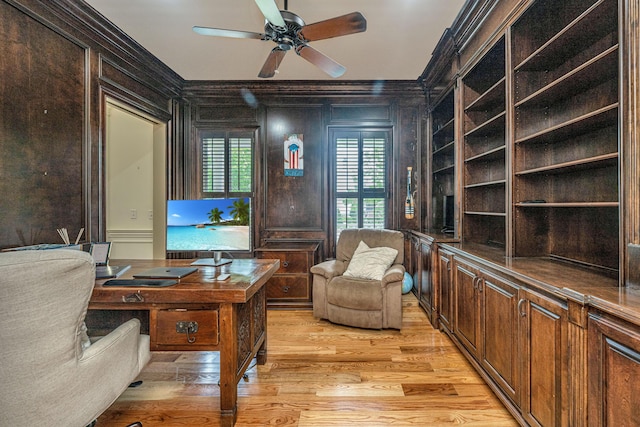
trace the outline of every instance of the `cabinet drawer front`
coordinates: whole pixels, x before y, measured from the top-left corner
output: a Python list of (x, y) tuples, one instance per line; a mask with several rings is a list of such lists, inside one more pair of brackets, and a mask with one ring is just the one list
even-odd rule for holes
[(310, 296), (309, 281), (307, 276), (274, 276), (267, 282), (267, 299), (292, 299), (309, 300)]
[[(218, 310), (160, 310), (157, 315), (156, 332), (157, 336), (155, 342), (160, 345), (218, 345)], [(187, 324), (190, 322), (197, 322), (198, 328), (197, 332), (188, 334), (176, 332), (176, 323), (181, 322)], [(194, 342), (189, 342), (189, 338)]]
[(275, 273), (309, 273), (310, 266), (308, 264), (308, 257), (307, 252), (269, 251), (262, 252), (258, 252), (257, 255), (259, 258), (270, 259), (280, 259), (280, 269)]

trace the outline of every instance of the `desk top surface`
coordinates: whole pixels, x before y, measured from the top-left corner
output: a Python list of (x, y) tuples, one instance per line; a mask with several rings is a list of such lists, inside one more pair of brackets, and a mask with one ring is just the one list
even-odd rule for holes
[[(91, 298), (91, 303), (107, 303), (122, 302), (122, 296), (136, 293), (144, 297), (145, 301), (152, 303), (188, 302), (201, 303), (214, 303), (227, 302), (240, 303), (248, 301), (267, 281), (279, 267), (279, 259), (235, 259), (231, 263), (216, 267), (212, 266), (196, 266), (199, 270), (178, 280), (177, 284), (166, 287), (106, 287), (102, 286), (107, 279), (97, 280)], [(119, 279), (130, 279), (136, 274), (157, 267), (185, 267), (190, 266), (194, 259), (182, 260), (175, 259), (167, 260), (110, 260), (110, 265), (132, 265)], [(225, 280), (215, 279), (222, 273), (227, 273), (231, 276)]]

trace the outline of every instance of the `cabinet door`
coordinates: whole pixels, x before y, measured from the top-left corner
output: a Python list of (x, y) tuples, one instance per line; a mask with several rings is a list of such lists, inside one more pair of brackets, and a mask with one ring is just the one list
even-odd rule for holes
[(454, 330), (454, 334), (470, 353), (477, 357), (479, 353), (480, 337), (479, 306), (477, 296), (477, 291), (478, 285), (481, 280), (475, 268), (455, 259), (454, 266), (454, 284), (455, 288), (454, 311), (455, 315)]
[(420, 278), (420, 301), (428, 316), (433, 323), (434, 318), (433, 313), (433, 289), (431, 259), (432, 254), (431, 247), (428, 243), (421, 242), (420, 247), (421, 248), (420, 253), (421, 273)]
[(420, 292), (421, 270), (420, 240), (412, 235), (411, 244), (411, 269), (410, 273), (412, 277), (413, 281), (413, 291), (417, 298), (420, 299)]
[(482, 354), (481, 363), (483, 367), (499, 385), (502, 391), (518, 406), (519, 375), (520, 373), (518, 361), (518, 325), (517, 321), (518, 287), (502, 279), (483, 272), (482, 286), (478, 288), (481, 302), (481, 328), (483, 335)]
[(566, 416), (563, 412), (563, 407), (567, 407), (567, 397), (563, 392), (565, 385), (563, 379), (568, 377), (568, 368), (566, 364), (567, 344), (567, 311), (560, 303), (527, 290), (521, 289), (520, 294), (521, 298), (518, 304), (522, 341), (522, 384), (521, 407), (523, 416), (528, 423), (533, 426), (559, 426), (566, 425)]
[(453, 295), (452, 280), (452, 254), (439, 248), (438, 251), (438, 273), (440, 300), (439, 307), (439, 322), (441, 326), (449, 331), (452, 331), (452, 299)]
[(595, 315), (590, 315), (588, 323), (588, 418), (592, 426), (636, 426), (640, 425), (640, 352), (640, 328), (624, 324), (620, 321)]

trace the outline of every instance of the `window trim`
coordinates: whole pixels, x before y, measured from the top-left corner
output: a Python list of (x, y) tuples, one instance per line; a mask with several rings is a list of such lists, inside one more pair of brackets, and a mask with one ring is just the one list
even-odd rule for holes
[[(386, 141), (385, 153), (386, 157), (385, 186), (384, 190), (378, 193), (385, 198), (385, 229), (390, 226), (392, 219), (392, 203), (390, 189), (393, 182), (392, 174), (393, 172), (393, 127), (329, 127), (329, 147), (328, 154), (330, 159), (330, 166), (328, 181), (330, 186), (329, 195), (330, 223), (328, 224), (329, 230), (328, 238), (330, 247), (335, 249), (337, 241), (336, 233), (338, 228), (336, 211), (337, 207), (337, 200), (341, 194), (352, 194), (354, 193), (337, 192), (337, 163), (336, 159), (337, 151), (337, 138), (358, 134), (359, 146), (363, 138), (380, 135), (384, 137)], [(375, 192), (361, 191), (362, 179), (362, 173), (360, 169), (358, 173), (360, 182), (358, 193), (359, 200), (375, 197)], [(358, 223), (362, 224), (362, 215), (360, 211), (358, 214)], [(359, 147), (359, 164), (363, 156), (361, 150)]]

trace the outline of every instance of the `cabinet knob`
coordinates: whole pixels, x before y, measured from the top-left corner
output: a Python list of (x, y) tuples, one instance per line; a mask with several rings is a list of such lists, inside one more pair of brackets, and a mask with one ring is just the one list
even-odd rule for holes
[(288, 293), (290, 289), (290, 287), (288, 286), (284, 286), (282, 289), (284, 293)]
[(284, 260), (282, 264), (283, 267), (286, 268), (289, 266), (289, 262), (286, 260)]

